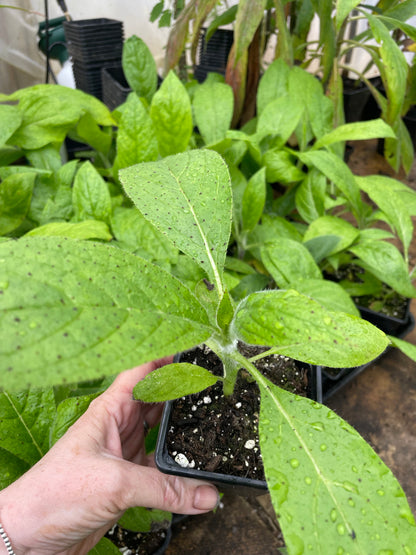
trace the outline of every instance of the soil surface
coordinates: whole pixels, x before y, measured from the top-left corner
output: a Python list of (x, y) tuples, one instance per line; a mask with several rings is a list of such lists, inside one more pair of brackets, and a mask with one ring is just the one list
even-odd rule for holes
[(170, 529), (161, 529), (146, 533), (134, 532), (124, 529), (117, 525), (105, 535), (116, 545), (118, 549), (123, 550), (123, 553), (130, 555), (154, 555), (163, 553), (170, 539), (171, 533)]
[[(244, 370), (240, 370), (233, 396), (225, 397), (222, 393), (222, 383), (218, 382), (200, 393), (181, 398), (173, 403), (167, 440), (169, 454), (180, 465), (206, 471), (264, 480), (264, 473), (258, 438), (258, 423), (260, 404), (259, 390), (257, 385)], [(281, 355), (271, 355), (257, 361), (256, 366), (270, 381), (299, 395), (307, 396), (308, 376), (307, 367)], [(217, 356), (206, 347), (185, 353), (180, 362), (191, 362), (207, 368), (217, 375), (222, 375), (222, 366)], [(239, 349), (248, 357), (259, 353), (259, 349), (246, 346)]]

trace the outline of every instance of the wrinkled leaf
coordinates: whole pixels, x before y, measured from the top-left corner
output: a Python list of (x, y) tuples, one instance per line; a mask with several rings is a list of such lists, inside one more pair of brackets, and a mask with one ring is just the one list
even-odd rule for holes
[(359, 230), (347, 221), (335, 216), (324, 216), (312, 222), (305, 233), (303, 240), (306, 242), (321, 236), (335, 236), (339, 238), (328, 255), (337, 253), (344, 250), (352, 244), (359, 235)]
[(10, 105), (0, 105), (0, 119), (1, 123), (0, 132), (0, 146), (3, 146), (13, 134), (19, 127), (21, 123), (22, 119), (22, 115), (18, 107)]
[(375, 119), (377, 120), (364, 121), (349, 123), (338, 126), (337, 128), (318, 139), (314, 145), (314, 149), (318, 149), (332, 144), (336, 142), (358, 140), (365, 140), (377, 138), (391, 137), (394, 138), (395, 134), (391, 127), (385, 123), (382, 119)]
[(76, 239), (99, 239), (107, 241), (111, 240), (112, 236), (106, 223), (101, 221), (91, 220), (87, 220), (79, 223), (59, 222), (51, 223), (35, 228), (26, 234), (26, 236), (60, 237), (64, 237)]
[(350, 296), (343, 288), (340, 284), (330, 281), (322, 279), (301, 279), (291, 283), (291, 287), (300, 293), (308, 296), (315, 300), (328, 310), (344, 312), (351, 315), (360, 316), (360, 314)]
[(210, 334), (205, 310), (187, 288), (165, 271), (138, 257), (107, 245), (61, 238), (33, 238), (0, 243), (1, 318), (0, 323), (0, 367), (8, 371), (0, 373), (0, 386), (10, 390), (22, 389), (27, 384), (46, 386), (66, 382), (78, 382), (114, 374), (129, 367), (191, 347), (206, 339)]
[(232, 205), (230, 179), (226, 165), (217, 153), (207, 150), (195, 150), (175, 156), (168, 157), (155, 163), (149, 162), (120, 171), (120, 178), (127, 194), (146, 218), (163, 233), (182, 251), (189, 256), (206, 271), (212, 283), (216, 284), (218, 292), (222, 292), (221, 276), (230, 234)]
[(246, 298), (239, 306), (232, 325), (237, 338), (250, 344), (271, 346), (275, 352), (308, 363), (338, 368), (358, 366), (373, 360), (384, 351), (388, 344), (388, 340), (384, 333), (364, 320), (344, 313), (327, 311), (317, 302), (293, 290), (284, 291), (277, 290), (255, 293)]

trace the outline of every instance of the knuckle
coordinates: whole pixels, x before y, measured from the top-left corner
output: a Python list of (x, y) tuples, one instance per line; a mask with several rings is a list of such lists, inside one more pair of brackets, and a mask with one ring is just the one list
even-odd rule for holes
[(174, 476), (168, 476), (164, 483), (163, 492), (163, 501), (165, 505), (176, 509), (177, 510), (186, 507), (187, 503), (186, 495), (185, 490), (181, 481), (178, 477)]

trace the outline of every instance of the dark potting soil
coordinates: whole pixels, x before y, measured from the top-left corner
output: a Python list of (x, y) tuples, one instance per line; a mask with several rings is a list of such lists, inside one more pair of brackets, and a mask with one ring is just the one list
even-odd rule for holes
[[(353, 297), (353, 301), (359, 306), (366, 308), (387, 316), (405, 320), (408, 302), (407, 298), (400, 295), (392, 289), (388, 285), (383, 283), (379, 293), (372, 295), (359, 296)], [(347, 280), (356, 283), (362, 283), (360, 276), (365, 271), (360, 267), (353, 264), (345, 268), (341, 268), (331, 273), (325, 273), (326, 278), (339, 282), (343, 280)]]
[[(234, 393), (229, 397), (223, 397), (221, 381), (198, 394), (189, 395), (174, 402), (167, 437), (167, 448), (170, 455), (176, 461), (182, 461), (182, 465), (196, 469), (264, 480), (264, 471), (259, 447), (258, 426), (260, 399), (258, 386), (244, 370), (240, 370)], [(307, 396), (308, 376), (306, 368), (287, 357), (272, 355), (257, 361), (256, 366), (269, 380), (283, 388), (302, 396)], [(217, 356), (206, 347), (182, 354), (181, 362), (191, 362), (207, 368), (217, 375), (222, 375), (222, 366)], [(243, 354), (249, 357), (259, 353), (259, 348), (244, 346)]]
[(128, 549), (128, 553), (132, 555), (152, 555), (163, 552), (162, 548), (167, 541), (167, 535), (171, 533), (168, 529), (164, 528), (159, 529), (146, 533), (129, 531), (117, 525), (105, 535), (116, 545), (118, 549)]

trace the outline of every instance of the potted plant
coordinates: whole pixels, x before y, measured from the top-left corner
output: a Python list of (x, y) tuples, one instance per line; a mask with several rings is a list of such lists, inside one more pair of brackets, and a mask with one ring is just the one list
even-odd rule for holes
[[(289, 290), (256, 292), (235, 305), (225, 286), (223, 268), (231, 225), (232, 203), (228, 170), (219, 155), (208, 150), (196, 150), (123, 170), (120, 174), (126, 192), (149, 220), (158, 226), (204, 274), (192, 291), (163, 269), (127, 252), (102, 244), (52, 238), (25, 238), (0, 244), (2, 264), (2, 304), (7, 309), (2, 322), (2, 347), (8, 370), (1, 377), (1, 384), (7, 391), (19, 390), (27, 384), (48, 386), (67, 376), (74, 381), (116, 372), (131, 365), (205, 342), (213, 348), (224, 362), (225, 374), (219, 378), (200, 367), (178, 364), (167, 366), (137, 386), (136, 393), (141, 399), (164, 400), (200, 390), (220, 380), (227, 395), (231, 394), (240, 367), (244, 367), (261, 389), (260, 442), (269, 490), (290, 552), (296, 552), (301, 544), (351, 549), (356, 546), (414, 545), (416, 528), (403, 494), (393, 476), (359, 435), (331, 411), (316, 402), (295, 396), (271, 384), (237, 349), (236, 341), (270, 347), (269, 352), (332, 366), (356, 365), (370, 360), (382, 352), (388, 344), (386, 336), (368, 323), (355, 317), (328, 311), (310, 298)], [(369, 511), (380, 539), (376, 539), (360, 515), (362, 509)], [(305, 505), (315, 514), (313, 519), (299, 519)], [(56, 326), (62, 331), (64, 324), (67, 334), (55, 334)], [(43, 368), (54, 368), (55, 372), (42, 372)]]

